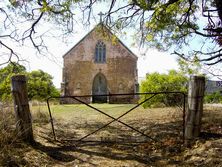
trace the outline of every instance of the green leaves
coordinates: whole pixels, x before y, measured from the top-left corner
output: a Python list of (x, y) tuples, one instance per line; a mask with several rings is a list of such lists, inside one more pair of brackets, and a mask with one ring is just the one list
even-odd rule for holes
[(47, 12), (52, 11), (53, 7), (49, 6), (49, 4), (45, 1), (47, 0), (42, 0), (42, 8), (39, 10), (42, 12)]
[(8, 101), (12, 100), (11, 91), (11, 77), (14, 75), (19, 74), (23, 74), (27, 75), (28, 79), (28, 84), (27, 82), (28, 90), (28, 96), (30, 100), (36, 99), (37, 100), (44, 100), (50, 96), (59, 96), (59, 92), (55, 87), (53, 84), (52, 80), (52, 76), (45, 72), (41, 70), (33, 71), (29, 73), (27, 72), (26, 71), (25, 67), (16, 63), (10, 63), (9, 65), (1, 69), (0, 70), (0, 77), (1, 75), (0, 82), (0, 101)]
[(155, 6), (153, 11), (150, 15), (149, 19), (146, 19), (144, 24), (145, 24), (143, 31), (146, 32), (146, 40), (147, 44), (151, 47), (154, 47), (160, 50), (168, 50), (172, 48), (174, 46), (178, 47), (178, 46), (186, 44), (185, 40), (190, 38), (193, 32), (193, 30), (195, 30), (199, 29), (198, 24), (197, 26), (196, 18), (194, 14), (196, 11), (198, 7), (196, 4), (190, 4), (185, 1), (181, 0), (177, 0), (179, 1), (171, 1), (173, 2), (168, 1), (167, 3), (164, 1), (159, 1)]
[(52, 76), (47, 73), (46, 73), (41, 70), (36, 70), (38, 71), (33, 71), (28, 74), (28, 94), (30, 101), (31, 99), (42, 100), (46, 100), (48, 97), (53, 96), (59, 96), (59, 92), (54, 86), (52, 82)]
[[(169, 74), (162, 74), (155, 72), (156, 73), (147, 74), (146, 80), (141, 83), (140, 91), (143, 92), (164, 92), (175, 91), (186, 92), (187, 90), (186, 86), (187, 80), (187, 78), (181, 73), (174, 70), (171, 70), (167, 73)], [(177, 102), (178, 104), (177, 98), (178, 94), (168, 94), (170, 95), (164, 94), (160, 94), (143, 104), (144, 109), (145, 108), (161, 104), (168, 105), (176, 105)], [(143, 101), (144, 99), (148, 97), (142, 96), (140, 100)], [(181, 100), (182, 97), (179, 97), (178, 100)]]
[(204, 96), (204, 102), (207, 103), (222, 103), (222, 97), (220, 92), (213, 92), (215, 93), (207, 94)]
[(185, 59), (179, 58), (177, 60), (179, 67), (180, 71), (185, 75), (189, 76), (190, 75), (200, 75), (201, 73), (201, 67), (202, 67), (200, 63), (197, 58), (197, 57), (194, 56), (194, 58), (192, 62), (184, 60)]
[(19, 5), (19, 1), (17, 0), (9, 0), (9, 1), (13, 7), (17, 7)]
[(25, 74), (26, 72), (26, 71), (25, 67), (16, 63), (10, 63), (9, 65), (4, 68), (0, 69), (0, 77), (1, 75), (0, 82), (0, 101), (7, 101), (12, 99), (11, 94), (11, 78), (13, 75), (20, 74)]
[(146, 40), (149, 41), (153, 41), (154, 37), (152, 34), (148, 34), (146, 37)]

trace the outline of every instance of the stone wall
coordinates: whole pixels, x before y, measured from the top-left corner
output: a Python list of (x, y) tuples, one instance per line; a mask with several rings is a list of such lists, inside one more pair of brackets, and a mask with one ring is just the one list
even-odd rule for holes
[[(102, 36), (97, 30), (96, 28), (85, 37), (64, 56), (63, 84), (63, 95), (87, 95), (92, 94), (92, 86), (94, 78), (98, 73), (102, 73), (106, 77), (108, 90), (107, 94), (109, 93), (113, 94), (122, 93), (135, 93), (135, 86), (137, 83), (137, 57), (128, 50), (122, 43), (117, 40), (113, 41), (110, 36), (109, 38)], [(94, 60), (95, 47), (98, 40), (102, 40), (106, 46), (106, 63), (95, 63)], [(118, 101), (118, 97), (110, 97), (109, 101), (114, 103), (123, 102), (129, 102), (132, 97), (119, 97), (120, 101)], [(84, 100), (89, 103), (91, 98)], [(127, 100), (122, 100), (125, 98)]]

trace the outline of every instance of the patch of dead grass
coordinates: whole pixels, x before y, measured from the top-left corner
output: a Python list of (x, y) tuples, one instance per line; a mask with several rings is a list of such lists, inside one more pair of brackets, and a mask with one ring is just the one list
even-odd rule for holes
[[(221, 108), (215, 108), (207, 107), (204, 112), (203, 119), (203, 131), (209, 135), (198, 139), (190, 148), (186, 148), (183, 144), (182, 137), (182, 111), (177, 108), (162, 108), (146, 109), (140, 108), (130, 113), (120, 120), (136, 128), (159, 141), (159, 143), (142, 136), (117, 122), (111, 124), (104, 129), (93, 135), (85, 141), (79, 142), (74, 141), (112, 120), (111, 119), (83, 106), (70, 106), (55, 106), (52, 111), (57, 136), (59, 140), (54, 142), (48, 115), (47, 109), (43, 107), (34, 111), (33, 115), (35, 138), (37, 142), (35, 146), (29, 146), (19, 141), (11, 142), (14, 138), (13, 129), (14, 123), (10, 117), (11, 123), (3, 122), (3, 115), (0, 120), (1, 125), (0, 138), (2, 134), (6, 134), (3, 127), (7, 127), (13, 130), (9, 133), (12, 137), (5, 137), (1, 144), (5, 146), (0, 152), (0, 166), (8, 166), (12, 165), (27, 166), (85, 166), (89, 167), (94, 166), (170, 166), (222, 166), (221, 158), (222, 152), (222, 142), (220, 138), (208, 134), (213, 133), (221, 133), (220, 128), (222, 115)], [(133, 106), (121, 105), (117, 106), (113, 105), (97, 105), (100, 109), (116, 118)], [(65, 141), (61, 139), (70, 139)]]

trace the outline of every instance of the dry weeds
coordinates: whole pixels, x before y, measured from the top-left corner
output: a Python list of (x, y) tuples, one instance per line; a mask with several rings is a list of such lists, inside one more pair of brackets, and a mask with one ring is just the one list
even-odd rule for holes
[[(36, 144), (33, 146), (29, 146), (19, 141), (15, 140), (13, 132), (13, 121), (6, 121), (0, 116), (1, 121), (0, 138), (5, 137), (3, 142), (1, 138), (0, 157), (0, 166), (94, 166), (172, 166), (222, 166), (222, 118), (222, 108), (218, 107), (206, 107), (203, 116), (203, 132), (200, 138), (189, 148), (183, 147), (182, 132), (182, 111), (177, 108), (158, 108), (145, 110), (141, 108), (134, 111), (122, 118), (120, 120), (139, 130), (153, 138), (158, 140), (157, 142), (145, 137), (117, 122), (114, 122), (105, 128), (80, 142), (75, 141), (102, 126), (106, 123), (112, 120), (112, 119), (85, 107), (68, 105), (63, 107), (55, 106), (52, 109), (55, 126), (57, 141), (54, 142), (46, 106), (42, 107), (33, 108), (33, 127), (35, 134)], [(109, 105), (111, 106), (102, 105), (97, 107), (116, 118), (129, 109), (133, 105)], [(12, 130), (7, 132), (3, 131), (6, 122), (7, 128)], [(14, 120), (11, 115), (9, 120)], [(6, 137), (8, 132), (11, 137)]]

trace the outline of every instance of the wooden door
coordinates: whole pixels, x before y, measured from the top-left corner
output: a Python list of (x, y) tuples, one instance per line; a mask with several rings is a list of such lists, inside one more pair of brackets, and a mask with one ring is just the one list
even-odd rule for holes
[(101, 74), (97, 74), (94, 79), (93, 83), (92, 92), (93, 96), (92, 101), (94, 103), (106, 103), (107, 101), (107, 96), (94, 96), (97, 95), (102, 95), (107, 94), (107, 83), (106, 79), (104, 75), (100, 73)]

